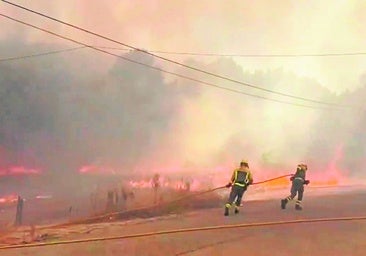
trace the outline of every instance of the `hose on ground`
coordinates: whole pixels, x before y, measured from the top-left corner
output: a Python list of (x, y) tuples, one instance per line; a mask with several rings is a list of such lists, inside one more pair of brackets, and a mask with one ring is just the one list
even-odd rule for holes
[(261, 227), (266, 226), (273, 226), (295, 224), (314, 223), (327, 222), (350, 221), (355, 221), (366, 220), (366, 216), (354, 216), (350, 217), (327, 218), (309, 219), (302, 219), (282, 221), (263, 222), (228, 225), (212, 226), (193, 228), (178, 229), (161, 231), (140, 233), (136, 234), (132, 234), (117, 236), (113, 236), (93, 238), (73, 240), (57, 241), (53, 242), (24, 244), (4, 246), (0, 247), (0, 250), (23, 248), (39, 247), (55, 245), (73, 244), (102, 241), (117, 240), (132, 238), (148, 237), (149, 236), (162, 235), (191, 232), (208, 231), (228, 229), (241, 228)]
[[(56, 228), (63, 227), (71, 225), (83, 224), (88, 223), (95, 221), (104, 221), (113, 219), (116, 216), (125, 214), (134, 213), (140, 211), (149, 210), (157, 208), (175, 203), (186, 200), (191, 198), (196, 197), (222, 189), (226, 188), (224, 185), (219, 187), (213, 188), (208, 190), (199, 192), (192, 194), (183, 196), (175, 199), (150, 206), (142, 207), (123, 211), (119, 211), (105, 214), (82, 219), (76, 220), (69, 222), (41, 228), (42, 229)], [(252, 185), (256, 185), (270, 182), (276, 180), (291, 176), (291, 174), (284, 175), (269, 179), (253, 183)]]

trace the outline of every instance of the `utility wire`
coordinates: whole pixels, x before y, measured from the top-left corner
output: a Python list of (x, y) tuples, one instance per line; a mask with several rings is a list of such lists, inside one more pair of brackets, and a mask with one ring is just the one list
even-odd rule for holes
[(45, 56), (62, 53), (64, 52), (68, 52), (77, 50), (82, 49), (87, 47), (85, 46), (79, 46), (81, 47), (76, 47), (67, 49), (51, 51), (35, 54), (19, 56), (14, 57), (4, 58), (0, 59), (0, 62), (13, 61), (18, 60), (31, 58)]
[(305, 105), (296, 103), (289, 102), (268, 98), (258, 95), (248, 93), (238, 90), (221, 86), (193, 78), (173, 72), (137, 61), (130, 59), (126, 57), (115, 54), (95, 47), (81, 42), (68, 37), (66, 37), (48, 30), (39, 27), (4, 14), (0, 14), (0, 16), (14, 21), (19, 23), (33, 28), (50, 34), (55, 36), (75, 43), (112, 56), (126, 60), (126, 61), (141, 65), (162, 72), (192, 81), (208, 86), (214, 87), (233, 92), (257, 98), (275, 102), (296, 106), (310, 108), (314, 109), (331, 110), (336, 110), (338, 109), (322, 107)]
[(351, 108), (354, 106), (344, 105), (340, 105), (335, 103), (331, 103), (320, 101), (292, 95), (263, 88), (258, 86), (243, 82), (224, 76), (194, 67), (181, 63), (180, 62), (163, 57), (136, 47), (113, 39), (91, 31), (72, 24), (53, 17), (47, 15), (42, 13), (14, 3), (4, 0), (2, 0), (3, 2), (13, 6), (43, 17), (73, 28), (84, 32), (115, 43), (146, 54), (150, 55), (154, 57), (177, 65), (208, 75), (241, 85), (255, 89), (275, 94), (287, 97), (305, 101), (324, 105), (342, 107)]
[[(232, 57), (296, 57), (301, 56), (299, 57), (318, 56), (342, 56), (357, 55), (361, 55), (366, 54), (361, 52), (357, 53), (349, 53), (327, 54), (307, 54), (309, 55), (301, 54), (284, 55), (282, 54), (269, 54), (263, 55), (247, 54), (225, 54), (209, 53), (187, 52), (162, 51), (149, 50), (149, 52), (158, 53), (178, 55), (204, 56)], [(66, 52), (73, 51), (85, 48), (84, 46), (80, 47), (75, 47), (67, 49), (61, 50), (51, 51), (37, 54), (25, 55), (0, 59), (0, 62), (11, 61), (30, 58), (56, 54)], [(125, 48), (114, 47), (102, 46), (97, 46), (93, 45), (94, 47), (102, 49), (118, 50), (123, 51), (131, 51), (131, 49)]]
[[(212, 57), (237, 57), (260, 58), (285, 58), (308, 57), (330, 57), (351, 56), (366, 55), (366, 52), (352, 52), (332, 53), (321, 53), (315, 54), (317, 53), (301, 54), (240, 54), (236, 53), (230, 54), (225, 53), (221, 54), (217, 53), (201, 52), (194, 52), (172, 51), (152, 50), (148, 50), (148, 52), (153, 53), (157, 53), (175, 55), (201, 56)], [(101, 48), (117, 50), (127, 51), (130, 49), (117, 47), (98, 46), (96, 47)]]

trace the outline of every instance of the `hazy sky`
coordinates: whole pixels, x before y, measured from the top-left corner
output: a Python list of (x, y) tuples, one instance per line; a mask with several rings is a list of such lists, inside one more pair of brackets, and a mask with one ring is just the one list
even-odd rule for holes
[[(82, 0), (75, 1), (53, 0), (13, 1), (15, 2), (81, 26), (135, 46), (151, 50), (243, 54), (288, 54), (365, 52), (366, 34), (366, 2), (361, 0), (291, 0), (270, 1), (232, 0), (228, 1), (208, 0), (195, 1), (141, 0), (108, 1)], [(248, 70), (274, 68), (282, 67), (298, 74), (316, 79), (323, 85), (335, 92), (353, 89), (360, 86), (360, 76), (366, 71), (366, 54), (356, 56), (334, 57), (268, 58), (236, 58), (235, 60)], [(18, 17), (33, 23), (87, 42), (101, 45), (118, 46), (67, 28), (61, 25), (24, 12), (0, 2), (0, 12)], [(22, 31), (30, 41), (45, 41), (61, 43), (63, 41), (0, 18), (1, 36), (7, 36)], [(181, 56), (167, 55), (173, 59), (181, 59)]]

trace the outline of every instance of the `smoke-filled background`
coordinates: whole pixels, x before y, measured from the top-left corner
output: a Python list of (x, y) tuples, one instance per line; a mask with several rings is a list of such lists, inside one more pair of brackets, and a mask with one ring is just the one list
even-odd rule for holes
[[(20, 173), (39, 173), (48, 175), (54, 183), (70, 183), (69, 175), (91, 171), (124, 174), (183, 173), (198, 175), (218, 170), (228, 176), (241, 159), (248, 159), (255, 175), (262, 177), (289, 172), (300, 162), (307, 162), (311, 174), (318, 179), (325, 177), (343, 179), (364, 177), (366, 138), (364, 134), (366, 118), (363, 106), (366, 95), (366, 56), (362, 54), (350, 56), (271, 57), (209, 56), (155, 53), (198, 68), (263, 88), (312, 100), (353, 106), (349, 108), (332, 106), (285, 97), (257, 90), (177, 66), (140, 52), (103, 48), (118, 55), (209, 83), (266, 98), (262, 99), (217, 88), (174, 76), (85, 48), (37, 57), (11, 60), (7, 58), (74, 48), (79, 46), (0, 17), (0, 174), (4, 176)], [(36, 1), (13, 1), (142, 49), (162, 51), (231, 54), (311, 54), (361, 52), (365, 50), (366, 20), (363, 14), (366, 7), (364, 1), (209, 1), (81, 1), (73, 2), (40, 0)], [(116, 48), (124, 47), (89, 35), (0, 3), (1, 12), (91, 45)], [(276, 100), (292, 103), (283, 104)]]

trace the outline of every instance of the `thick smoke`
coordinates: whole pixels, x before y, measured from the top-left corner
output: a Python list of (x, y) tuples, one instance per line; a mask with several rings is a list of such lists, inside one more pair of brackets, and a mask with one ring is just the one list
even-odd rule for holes
[[(362, 159), (365, 151), (365, 137), (362, 132), (365, 122), (364, 113), (351, 110), (330, 110), (306, 108), (273, 102), (238, 94), (178, 78), (168, 78), (162, 73), (118, 59), (110, 66), (97, 66), (98, 60), (105, 61), (101, 56), (84, 49), (75, 52), (0, 63), (1, 126), (0, 131), (1, 168), (18, 165), (41, 169), (53, 175), (57, 181), (66, 173), (76, 173), (82, 166), (95, 165), (112, 167), (119, 173), (128, 174), (166, 170), (184, 171), (188, 169), (198, 171), (219, 166), (231, 167), (243, 158), (248, 159), (253, 167), (264, 173), (274, 169), (280, 172), (292, 168), (299, 162), (307, 162), (317, 173), (325, 172), (332, 166), (336, 166), (339, 170), (352, 173), (364, 166)], [(208, 64), (191, 60), (186, 63), (269, 89), (318, 100), (344, 104), (361, 104), (365, 91), (364, 87), (355, 92), (335, 95), (312, 79), (297, 76), (283, 69), (269, 70), (245, 71), (230, 58), (223, 58)], [(327, 106), (291, 99), (277, 95), (273, 95), (226, 81), (178, 68), (177, 72), (208, 82), (249, 93), (267, 97), (271, 99), (322, 107)], [(20, 55), (19, 49), (31, 46), (36, 53), (61, 47), (55, 45), (28, 44), (18, 40), (2, 41), (2, 55)], [(137, 52), (128, 52), (125, 57), (151, 65), (161, 65), (153, 57)]]
[[(3, 168), (15, 165), (20, 165), (64, 172), (75, 171), (83, 165), (96, 164), (118, 166), (121, 172), (131, 172), (138, 163), (158, 149), (171, 124), (176, 118), (183, 98), (192, 94), (186, 89), (181, 90), (173, 84), (166, 83), (160, 72), (148, 69), (117, 59), (114, 65), (105, 72), (95, 72), (95, 67), (86, 65), (79, 67), (85, 63), (85, 58), (91, 59), (96, 58), (96, 54), (78, 55), (70, 58), (70, 53), (1, 63), (1, 92), (1, 128), (0, 143), (2, 152), (1, 163)], [(150, 65), (155, 65), (153, 58), (140, 53), (130, 52), (125, 57)], [(23, 48), (20, 42), (16, 44), (3, 42), (4, 51), (17, 55), (19, 51), (13, 50)], [(51, 45), (31, 45), (35, 52), (43, 52), (56, 47)]]
[[(227, 81), (216, 79), (210, 79), (212, 83), (222, 86), (265, 97), (271, 100), (278, 100), (312, 106), (319, 106), (320, 110), (295, 106), (279, 103), (208, 87), (203, 89), (202, 96), (193, 100), (190, 104), (195, 106), (195, 110), (188, 110), (188, 114), (192, 121), (191, 126), (195, 126), (195, 112), (200, 114), (201, 121), (192, 134), (186, 135), (185, 139), (191, 142), (190, 146), (191, 156), (199, 154), (207, 160), (207, 165), (235, 162), (239, 159), (244, 158), (252, 159), (253, 163), (265, 167), (277, 166), (283, 168), (293, 165), (298, 161), (306, 161), (307, 149), (313, 140), (309, 135), (312, 126), (323, 112), (320, 105), (291, 99), (277, 95), (273, 95), (241, 85), (236, 85)], [(251, 72), (244, 72), (232, 59), (220, 59), (218, 61), (202, 67), (216, 73), (224, 74), (231, 78), (268, 89), (321, 101), (337, 101), (335, 96), (312, 79), (300, 78), (293, 74), (282, 69)], [(201, 160), (196, 156), (195, 160)]]

